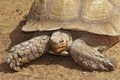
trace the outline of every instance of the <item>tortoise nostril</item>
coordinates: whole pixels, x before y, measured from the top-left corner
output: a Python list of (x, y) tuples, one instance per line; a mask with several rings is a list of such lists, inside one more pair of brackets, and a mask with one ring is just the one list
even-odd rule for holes
[(61, 43), (62, 43), (65, 41), (63, 40), (58, 41)]

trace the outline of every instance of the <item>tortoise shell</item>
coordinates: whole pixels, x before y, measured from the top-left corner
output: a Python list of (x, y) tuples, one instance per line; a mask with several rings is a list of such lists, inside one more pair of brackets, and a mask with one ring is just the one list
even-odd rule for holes
[(119, 36), (120, 34), (120, 0), (35, 0), (32, 6), (28, 15), (27, 22), (22, 28), (22, 30), (26, 32), (39, 31), (48, 31), (60, 29), (64, 29), (80, 31), (85, 31), (98, 34), (104, 35)]

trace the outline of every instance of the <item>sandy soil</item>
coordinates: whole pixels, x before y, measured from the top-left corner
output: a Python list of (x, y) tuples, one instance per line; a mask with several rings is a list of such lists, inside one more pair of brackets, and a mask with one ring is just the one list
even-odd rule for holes
[(117, 44), (108, 50), (105, 54), (111, 57), (113, 57), (117, 59), (117, 68), (115, 71), (109, 72), (89, 72), (84, 70), (78, 65), (69, 57), (61, 57), (47, 54), (34, 61), (29, 64), (25, 65), (23, 69), (19, 72), (14, 72), (8, 68), (8, 67), (5, 61), (6, 59), (7, 54), (7, 50), (12, 46), (17, 44), (28, 39), (30, 39), (33, 34), (32, 33), (30, 34), (21, 32), (20, 27), (25, 23), (24, 18), (24, 17), (28, 12), (33, 0), (0, 0), (0, 80), (120, 80), (120, 43)]

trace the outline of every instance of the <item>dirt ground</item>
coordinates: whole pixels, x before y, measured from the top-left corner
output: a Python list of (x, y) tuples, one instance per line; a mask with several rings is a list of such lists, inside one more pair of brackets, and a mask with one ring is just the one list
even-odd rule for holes
[(34, 0), (0, 0), (0, 80), (120, 80), (120, 43), (117, 44), (108, 50), (105, 54), (111, 57), (112, 57), (116, 58), (117, 62), (117, 68), (115, 71), (109, 72), (91, 72), (83, 70), (80, 66), (75, 63), (70, 57), (63, 57), (47, 54), (34, 61), (29, 64), (25, 65), (23, 69), (19, 72), (14, 72), (8, 68), (8, 67), (5, 61), (6, 61), (7, 52), (11, 46), (15, 45), (19, 43), (28, 39), (30, 39), (33, 34), (33, 33), (30, 34), (21, 32), (20, 27), (25, 23), (24, 18), (25, 16), (28, 12), (33, 1)]

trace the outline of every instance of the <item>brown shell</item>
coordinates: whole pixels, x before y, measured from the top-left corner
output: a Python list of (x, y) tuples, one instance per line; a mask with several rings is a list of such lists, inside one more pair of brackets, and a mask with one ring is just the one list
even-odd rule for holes
[(64, 29), (82, 31), (87, 31), (93, 33), (107, 35), (115, 36), (119, 36), (120, 34), (120, 0), (35, 0), (31, 8), (28, 16), (27, 23), (23, 26), (22, 30), (26, 32), (37, 31), (47, 31), (60, 29)]

